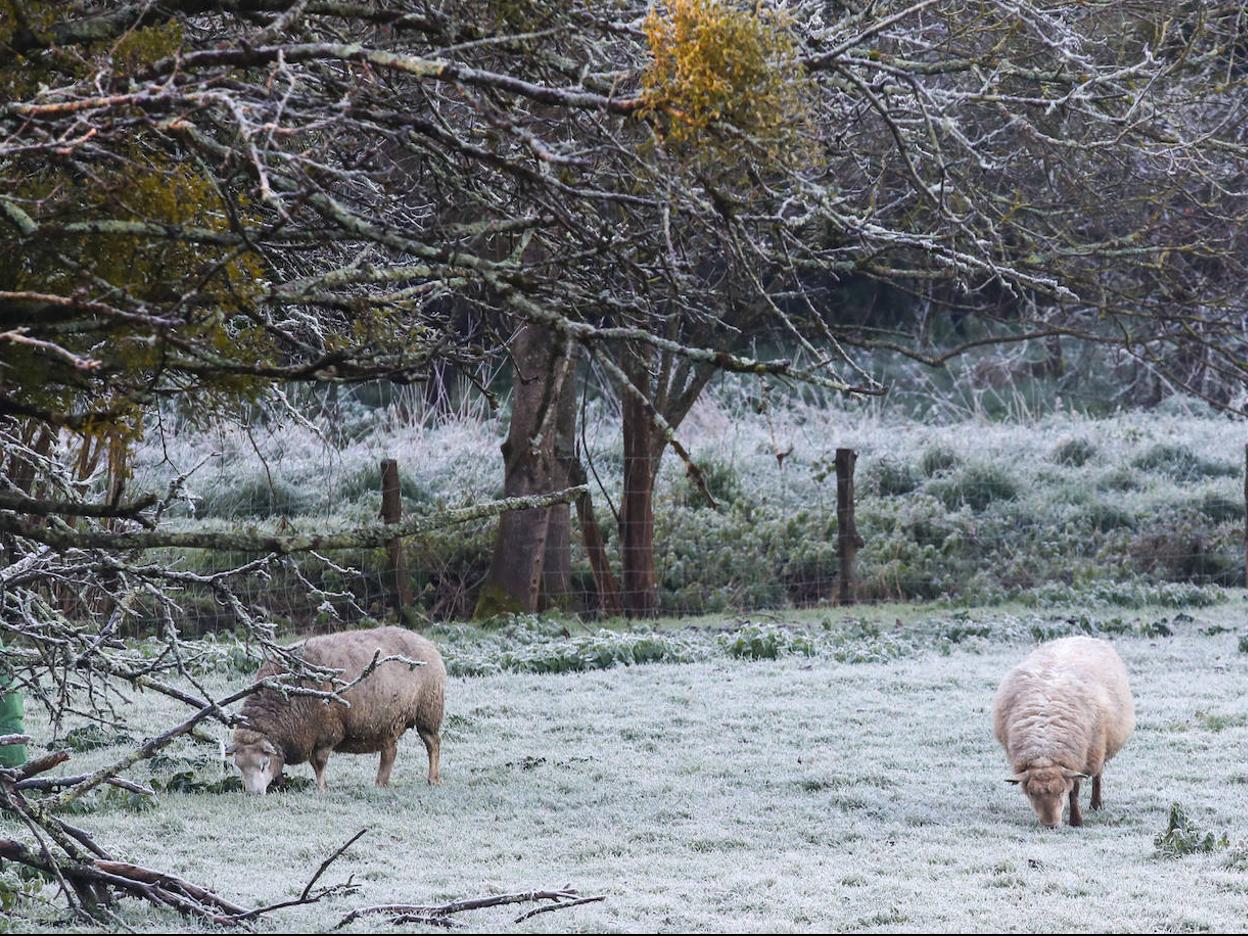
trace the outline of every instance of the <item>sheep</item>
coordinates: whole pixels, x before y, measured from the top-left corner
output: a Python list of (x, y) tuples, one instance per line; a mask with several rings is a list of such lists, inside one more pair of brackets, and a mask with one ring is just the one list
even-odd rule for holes
[[(381, 753), (376, 785), (388, 786), (397, 750), (397, 742), (409, 727), (416, 727), (428, 754), (428, 784), (440, 783), (440, 728), (443, 715), (446, 672), (440, 654), (429, 640), (396, 626), (317, 636), (291, 648), (311, 665), (343, 671), (340, 678), (348, 681), (361, 675), (380, 650), (382, 657), (397, 655), (426, 664), (414, 668), (400, 661), (388, 661), (343, 694), (349, 706), (308, 696), (284, 695), (266, 687), (251, 696), (242, 709), (243, 726), (237, 727), (226, 753), (233, 756), (249, 794), (264, 794), (286, 765), (311, 761), (319, 790), (326, 790), (325, 771), (330, 752)], [(281, 664), (269, 661), (257, 673), (257, 680), (287, 671)], [(315, 688), (329, 689), (328, 683)]]
[(1080, 781), (1092, 778), (1091, 808), (1096, 811), (1102, 807), (1102, 775), (1104, 764), (1122, 748), (1135, 727), (1134, 709), (1126, 668), (1109, 642), (1091, 637), (1071, 637), (1044, 643), (1007, 674), (999, 689), (993, 707), (994, 734), (1004, 748), (1015, 775), (1007, 782), (1021, 785), (1042, 824), (1051, 828), (1061, 825), (1064, 797), (1069, 800), (1069, 823), (1073, 828), (1084, 824), (1079, 803)]

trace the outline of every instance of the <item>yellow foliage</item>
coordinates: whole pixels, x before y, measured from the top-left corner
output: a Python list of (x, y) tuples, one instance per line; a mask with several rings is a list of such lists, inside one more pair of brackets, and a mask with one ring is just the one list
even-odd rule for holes
[[(84, 278), (155, 305), (177, 299), (193, 288), (196, 299), (179, 337), (240, 361), (269, 362), (278, 355), (270, 336), (240, 315), (256, 297), (264, 270), (260, 256), (246, 250), (141, 232), (84, 233), (24, 242), (7, 226), (0, 228), (0, 255), (10, 252), (19, 261), (0, 265), (0, 290), (73, 294)], [(55, 164), (38, 167), (12, 194), (24, 204), (37, 206), (36, 221), (51, 224), (149, 224), (176, 229), (179, 225), (226, 233), (230, 226), (223, 196), (193, 162), (156, 147), (138, 135), (125, 152), (125, 163), (98, 168), (93, 178), (80, 177), (71, 167)], [(82, 340), (66, 339), (66, 347), (102, 361), (106, 370), (122, 379), (102, 384), (96, 396), (79, 383), (68, 364), (21, 346), (7, 349), (7, 379), (23, 389), (23, 399), (39, 407), (56, 410), (95, 409), (119, 413), (118, 419), (84, 429), (90, 437), (120, 430), (138, 410), (129, 401), (130, 387), (161, 364), (166, 348), (152, 339), (146, 326), (112, 326), (109, 341), (100, 344), (89, 329)], [(202, 397), (250, 397), (259, 385), (248, 377), (223, 373), (203, 382), (198, 389)], [(71, 255), (75, 262), (67, 266), (60, 258)]]
[(787, 20), (783, 12), (762, 8), (755, 12), (737, 9), (720, 0), (666, 0), (666, 9), (652, 8), (643, 23), (652, 58), (642, 78), (646, 113), (659, 118), (660, 129), (670, 146), (695, 152), (704, 148), (719, 150), (739, 144), (734, 135), (718, 132), (729, 124), (762, 149), (766, 159), (786, 163), (801, 155), (801, 131), (808, 122), (807, 82)]

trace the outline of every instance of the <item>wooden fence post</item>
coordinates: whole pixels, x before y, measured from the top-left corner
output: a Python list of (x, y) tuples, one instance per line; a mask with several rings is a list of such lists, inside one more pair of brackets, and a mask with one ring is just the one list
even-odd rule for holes
[(837, 485), (837, 514), (838, 524), (837, 533), (839, 564), (838, 603), (844, 605), (853, 604), (855, 599), (854, 568), (856, 553), (865, 543), (858, 532), (855, 519), (854, 488), (853, 477), (857, 454), (853, 449), (837, 448), (835, 462)]
[[(401, 537), (395, 537), (387, 542), (389, 573), (391, 592), (390, 599), (400, 623), (404, 621), (406, 609), (410, 607), (413, 600), (410, 577), (407, 571)], [(381, 463), (381, 477), (382, 497), (381, 516), (385, 524), (395, 524), (400, 522), (402, 515), (400, 481), (397, 459), (383, 459)]]

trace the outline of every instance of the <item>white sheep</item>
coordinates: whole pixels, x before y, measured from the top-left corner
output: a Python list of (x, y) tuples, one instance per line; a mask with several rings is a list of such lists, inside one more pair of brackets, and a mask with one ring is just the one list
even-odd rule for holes
[(993, 705), (994, 734), (1004, 748), (1015, 775), (1008, 781), (1022, 786), (1041, 822), (1050, 828), (1061, 824), (1064, 798), (1069, 798), (1070, 826), (1082, 826), (1079, 798), (1080, 780), (1092, 778), (1091, 809), (1102, 808), (1101, 779), (1104, 764), (1122, 748), (1135, 726), (1134, 709), (1126, 668), (1114, 648), (1105, 640), (1087, 637), (1070, 637), (1042, 644), (1004, 678)]

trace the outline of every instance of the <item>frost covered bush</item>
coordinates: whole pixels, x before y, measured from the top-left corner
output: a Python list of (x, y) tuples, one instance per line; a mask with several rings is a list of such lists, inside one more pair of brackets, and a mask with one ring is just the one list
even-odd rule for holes
[(1097, 451), (1096, 445), (1086, 438), (1080, 437), (1066, 438), (1056, 446), (1051, 454), (1052, 460), (1058, 464), (1070, 467), (1082, 467), (1094, 457)]
[(831, 656), (839, 662), (853, 664), (887, 662), (913, 653), (915, 649), (914, 643), (898, 636), (885, 633), (859, 631), (837, 634), (833, 639), (831, 645)]
[(928, 490), (940, 499), (951, 510), (964, 505), (979, 513), (997, 501), (1012, 500), (1018, 496), (1018, 485), (1008, 470), (1001, 466), (990, 464), (975, 464), (966, 468), (953, 477), (934, 480), (928, 484)]
[[(718, 459), (706, 459), (697, 463), (707, 490), (715, 501), (721, 507), (735, 503), (743, 497), (742, 485), (735, 469), (732, 465)], [(696, 508), (711, 508), (703, 492), (693, 478), (687, 474), (684, 480), (683, 489), (678, 489), (676, 496), (678, 502)]]
[(929, 478), (956, 468), (961, 463), (961, 458), (949, 448), (941, 445), (936, 445), (926, 449), (921, 457), (920, 468), (923, 474)]
[[(730, 379), (696, 405), (680, 431), (719, 506), (712, 509), (674, 455), (665, 456), (656, 492), (656, 567), (661, 611), (676, 614), (829, 604), (838, 586), (835, 449), (846, 444), (858, 451), (857, 523), (866, 543), (857, 556), (858, 597), (865, 601), (892, 599), (982, 602), (1022, 596), (1030, 602), (1067, 601), (1091, 586), (1090, 599), (1129, 608), (1144, 587), (1242, 584), (1242, 499), (1234, 475), (1242, 452), (1224, 417), (1198, 413), (1123, 414), (1097, 419), (1058, 414), (1027, 423), (975, 421), (927, 424), (884, 409), (773, 398), (762, 415)], [(377, 519), (380, 458), (398, 458), (405, 510), (415, 512), (495, 497), (502, 491), (500, 444), (507, 412), (401, 416), (357, 401), (340, 404), (354, 414), (349, 431), (294, 423), (254, 428), (254, 442), (239, 431), (176, 436), (141, 452), (134, 488), (163, 489), (176, 469), (219, 451), (186, 485), (199, 522), (285, 521), (298, 530)], [(419, 612), (440, 621), (470, 615), (489, 565), (496, 527), (488, 522), (404, 540)], [(623, 463), (618, 424), (607, 409), (591, 399), (587, 407), (585, 459), (606, 489), (592, 491), (608, 553), (618, 573), (618, 533), (610, 507), (618, 507)], [(304, 574), (325, 588), (351, 593), (366, 614), (384, 614), (384, 550), (333, 556), (361, 573), (343, 577), (314, 558), (301, 560)], [(291, 626), (333, 626), (332, 614), (321, 621), (298, 578), (279, 573), (257, 585), (256, 600)], [(593, 611), (593, 578), (574, 522), (571, 562), (574, 591), (568, 610)], [(211, 596), (188, 588), (183, 605), (195, 620), (230, 622)], [(186, 569), (208, 571), (223, 559), (186, 550), (180, 557)], [(348, 624), (359, 615), (335, 601)], [(1162, 601), (1189, 600), (1157, 592)], [(175, 523), (190, 521), (186, 506)], [(774, 452), (790, 452), (780, 466)]]
[(1157, 857), (1165, 859), (1173, 859), (1192, 854), (1208, 853), (1229, 847), (1229, 838), (1224, 831), (1220, 834), (1198, 828), (1180, 803), (1174, 802), (1170, 808), (1167, 829), (1153, 838)]
[(1227, 601), (1226, 593), (1219, 588), (1188, 583), (1170, 582), (1156, 583), (1135, 579), (1127, 581), (1094, 581), (1075, 587), (1058, 583), (1051, 583), (1028, 590), (1020, 596), (1024, 603), (1032, 607), (1043, 607), (1069, 603), (1084, 606), (1109, 606), (1125, 608), (1138, 608), (1148, 606), (1158, 606), (1177, 609), (1209, 607)]
[(1218, 490), (1208, 490), (1196, 498), (1193, 505), (1197, 511), (1211, 522), (1216, 524), (1233, 523), (1238, 524), (1243, 522), (1245, 507), (1243, 499), (1230, 496)]
[(263, 475), (254, 475), (233, 486), (218, 485), (212, 488), (195, 504), (195, 514), (200, 517), (225, 519), (244, 518), (264, 518), (296, 515), (306, 512), (313, 502), (309, 494), (287, 481), (280, 479), (271, 480)]
[(908, 494), (916, 490), (923, 481), (909, 463), (892, 459), (883, 459), (874, 466), (871, 475), (872, 484), (868, 487), (881, 497), (894, 497)]
[(439, 643), (449, 673), (456, 676), (479, 675), (503, 671), (537, 673), (576, 672), (661, 662), (687, 662), (710, 655), (710, 647), (702, 647), (684, 634), (653, 631), (615, 631), (600, 629), (595, 632), (573, 636), (563, 618), (525, 614), (506, 616), (482, 636), (480, 629), (453, 625), (430, 629), (429, 636)]
[(791, 629), (757, 624), (747, 624), (734, 631), (720, 636), (720, 644), (730, 656), (745, 659), (776, 659), (785, 654), (816, 655), (816, 645), (808, 635)]
[(1232, 477), (1239, 473), (1237, 465), (1200, 457), (1188, 445), (1182, 444), (1159, 443), (1150, 447), (1132, 461), (1133, 466), (1146, 472), (1166, 475), (1181, 483), (1188, 483), (1211, 477)]
[(1136, 490), (1141, 486), (1140, 480), (1135, 472), (1130, 467), (1118, 467), (1107, 472), (1097, 481), (1097, 486), (1103, 490), (1117, 492), (1124, 492)]
[(1243, 585), (1242, 531), (1227, 524), (1212, 525), (1203, 513), (1186, 505), (1173, 508), (1163, 508), (1149, 518), (1150, 522), (1136, 533), (1127, 544), (1127, 551), (1137, 572), (1162, 581), (1180, 581), (1226, 585)]

